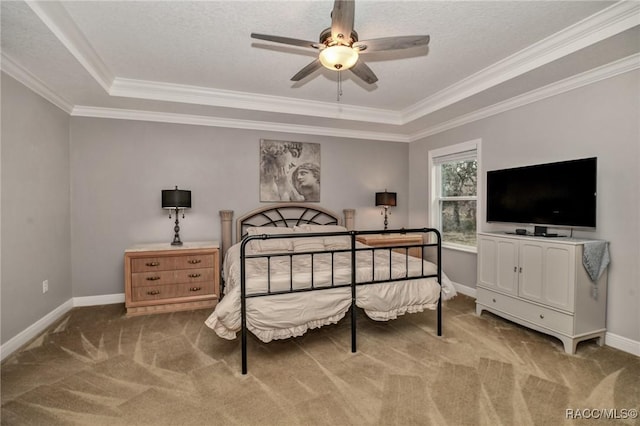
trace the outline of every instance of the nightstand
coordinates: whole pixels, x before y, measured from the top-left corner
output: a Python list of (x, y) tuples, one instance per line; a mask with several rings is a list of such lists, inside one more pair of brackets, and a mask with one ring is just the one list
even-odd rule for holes
[(173, 246), (169, 243), (148, 244), (136, 245), (125, 250), (124, 261), (125, 287), (125, 303), (128, 315), (136, 315), (161, 312), (168, 312), (215, 307), (220, 296), (219, 283), (220, 272), (219, 261), (219, 244), (216, 240), (206, 242), (186, 242), (181, 246)]
[[(423, 244), (423, 238), (421, 234), (372, 234), (368, 235), (360, 235), (356, 237), (357, 241), (364, 244), (374, 247), (385, 247), (404, 246), (418, 244)], [(422, 256), (422, 247), (412, 247), (408, 249), (410, 256), (421, 258)], [(406, 253), (406, 249), (398, 248), (393, 250), (402, 253)]]

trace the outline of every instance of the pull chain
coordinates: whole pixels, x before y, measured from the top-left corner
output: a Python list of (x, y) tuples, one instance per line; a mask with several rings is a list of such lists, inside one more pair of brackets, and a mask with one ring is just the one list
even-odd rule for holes
[(342, 78), (341, 71), (338, 71), (337, 74), (338, 74), (337, 93), (337, 101), (339, 102), (342, 95)]

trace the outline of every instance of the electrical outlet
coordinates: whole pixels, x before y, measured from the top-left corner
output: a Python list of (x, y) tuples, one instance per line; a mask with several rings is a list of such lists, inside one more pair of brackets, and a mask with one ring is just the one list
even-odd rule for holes
[(42, 290), (43, 294), (48, 292), (49, 287), (49, 283), (48, 280), (44, 280), (42, 283)]

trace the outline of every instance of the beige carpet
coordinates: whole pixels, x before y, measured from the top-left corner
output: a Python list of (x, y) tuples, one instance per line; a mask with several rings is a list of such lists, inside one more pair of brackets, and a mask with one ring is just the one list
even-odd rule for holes
[(350, 353), (349, 321), (313, 331), (300, 338), (263, 344), (250, 336), (249, 375), (240, 375), (240, 342), (221, 340), (203, 324), (209, 311), (197, 311), (126, 318), (122, 304), (75, 309), (27, 347), (8, 358), (1, 366), (2, 425), (248, 425), (413, 425), (479, 425), (640, 424), (639, 419), (621, 418), (614, 421), (565, 419), (567, 410), (610, 409), (609, 413), (623, 418), (626, 409), (640, 409), (640, 358), (590, 341), (580, 344), (575, 356), (565, 354), (559, 341), (487, 314), (476, 317), (473, 298), (459, 296), (445, 303), (443, 337), (435, 336), (435, 312), (408, 315), (387, 323), (376, 323), (359, 315), (358, 353)]

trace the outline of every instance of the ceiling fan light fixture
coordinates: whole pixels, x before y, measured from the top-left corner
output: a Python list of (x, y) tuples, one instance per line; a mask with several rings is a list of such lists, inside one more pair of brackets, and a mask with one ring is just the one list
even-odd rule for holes
[(330, 46), (322, 50), (319, 55), (319, 59), (323, 66), (334, 71), (348, 70), (354, 66), (358, 60), (359, 55), (357, 50), (345, 45), (333, 45), (335, 46)]

